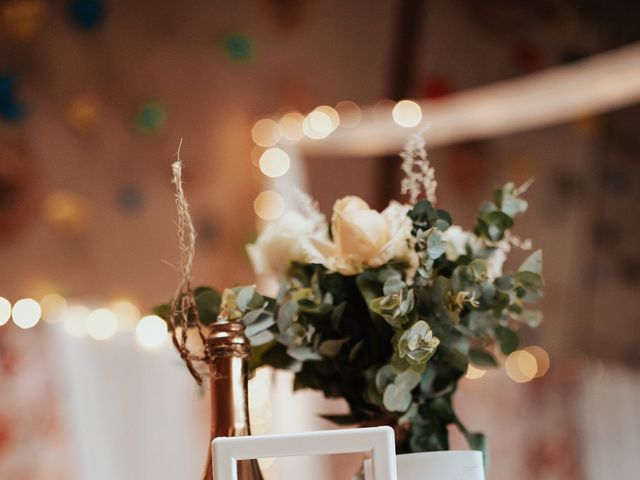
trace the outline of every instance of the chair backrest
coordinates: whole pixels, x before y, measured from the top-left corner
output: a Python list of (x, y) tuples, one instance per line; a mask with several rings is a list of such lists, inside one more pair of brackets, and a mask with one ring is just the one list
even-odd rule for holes
[(213, 466), (216, 480), (237, 480), (237, 461), (265, 457), (279, 457), (324, 454), (371, 452), (374, 480), (397, 480), (395, 453), (395, 442), (393, 429), (389, 427), (373, 427), (288, 434), (262, 435), (238, 437), (218, 437), (212, 442)]

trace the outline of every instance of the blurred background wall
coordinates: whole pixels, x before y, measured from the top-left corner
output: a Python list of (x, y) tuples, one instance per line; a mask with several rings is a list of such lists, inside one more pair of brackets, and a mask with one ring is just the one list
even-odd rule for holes
[[(570, 62), (638, 39), (640, 14), (636, 2), (584, 0), (510, 2), (503, 0), (410, 2), (250, 0), (231, 2), (6, 0), (0, 3), (0, 296), (11, 300), (55, 294), (93, 308), (126, 298), (147, 315), (151, 306), (171, 296), (179, 277), (167, 263), (176, 263), (177, 255), (170, 167), (181, 139), (187, 189), (198, 233), (196, 283), (223, 286), (254, 281), (243, 248), (255, 233), (254, 199), (266, 183), (256, 166), (250, 129), (258, 119), (294, 110), (305, 113), (320, 104), (333, 105), (345, 99), (367, 106), (389, 97), (434, 98)], [(531, 209), (516, 231), (545, 250), (547, 294), (543, 304), (545, 323), (527, 339), (549, 351), (554, 369), (538, 385), (504, 386), (514, 418), (521, 418), (519, 398), (557, 398), (547, 423), (551, 429), (584, 378), (597, 376), (603, 361), (638, 368), (637, 299), (640, 287), (640, 255), (637, 250), (640, 172), (638, 133), (638, 106), (611, 114), (586, 116), (567, 124), (500, 138), (456, 145), (430, 151), (439, 182), (439, 203), (452, 212), (455, 221), (470, 228), (474, 212), (495, 184), (537, 178), (529, 194)], [(47, 369), (57, 352), (45, 327), (22, 331), (10, 323), (0, 327), (0, 464), (34, 468), (29, 454), (16, 454), (17, 445), (33, 445), (29, 452), (63, 441), (35, 442), (34, 437), (63, 438), (57, 414), (61, 394)], [(398, 196), (398, 158), (309, 158), (295, 168), (326, 213), (338, 196), (357, 193), (377, 207)], [(38, 411), (30, 428), (4, 412)], [(525, 460), (500, 468), (495, 478), (513, 478)], [(555, 441), (579, 449), (570, 433)], [(466, 398), (486, 393), (474, 384)], [(64, 473), (69, 465), (51, 460)], [(27, 380), (47, 392), (23, 386)]]

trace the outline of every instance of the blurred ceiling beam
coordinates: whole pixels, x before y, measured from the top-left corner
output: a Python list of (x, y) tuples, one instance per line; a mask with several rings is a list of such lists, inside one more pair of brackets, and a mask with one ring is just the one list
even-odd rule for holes
[(393, 123), (390, 106), (384, 122), (373, 117), (373, 107), (364, 108), (362, 121), (356, 128), (338, 129), (325, 139), (318, 140), (302, 139), (298, 145), (304, 155), (321, 156), (372, 156), (395, 154), (400, 151), (409, 134), (428, 127), (427, 138), (428, 146), (432, 148), (473, 140), (491, 138), (566, 122), (622, 108), (640, 102), (640, 42), (594, 56), (577, 63), (551, 68), (542, 72), (461, 92), (442, 99), (418, 102), (422, 108), (423, 120), (417, 127), (409, 129)]

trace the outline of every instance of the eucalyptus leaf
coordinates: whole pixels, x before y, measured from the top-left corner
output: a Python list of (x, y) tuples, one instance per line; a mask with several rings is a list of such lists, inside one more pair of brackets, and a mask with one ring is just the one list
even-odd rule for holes
[(349, 337), (335, 340), (326, 340), (320, 343), (318, 349), (318, 354), (328, 357), (333, 357), (337, 355), (344, 344), (350, 340)]
[(469, 351), (469, 357), (472, 363), (477, 366), (482, 367), (495, 367), (498, 365), (497, 361), (492, 353), (486, 350), (475, 348), (471, 348)]
[(256, 291), (256, 285), (241, 288), (237, 295), (237, 304), (238, 308), (242, 311), (246, 311)]
[(520, 273), (525, 271), (534, 273), (540, 275), (542, 274), (542, 265), (543, 259), (541, 250), (536, 250), (521, 264), (518, 270)]
[(519, 340), (517, 334), (512, 330), (510, 328), (499, 325), (495, 327), (495, 334), (498, 341), (499, 341), (501, 350), (504, 355), (508, 355), (517, 350), (519, 344)]

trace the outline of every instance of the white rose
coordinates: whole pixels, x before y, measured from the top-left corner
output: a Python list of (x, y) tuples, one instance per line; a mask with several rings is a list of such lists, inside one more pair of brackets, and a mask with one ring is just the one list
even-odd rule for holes
[(394, 259), (412, 263), (412, 256), (416, 255), (409, 246), (408, 241), (411, 234), (411, 221), (407, 214), (410, 208), (393, 201), (382, 213), (373, 210), (363, 199), (353, 196), (347, 196), (335, 202), (331, 224), (332, 228), (333, 242), (313, 242), (318, 251), (324, 258), (323, 264), (329, 269), (347, 275), (353, 275), (362, 271), (364, 267), (379, 267)]
[(246, 247), (248, 255), (257, 276), (273, 275), (279, 276), (285, 273), (291, 261), (310, 263), (316, 263), (321, 260), (310, 246), (309, 242), (311, 238), (316, 237), (324, 242), (328, 233), (318, 231), (318, 224), (297, 212), (287, 212), (278, 219), (268, 224), (258, 237), (256, 241)]

